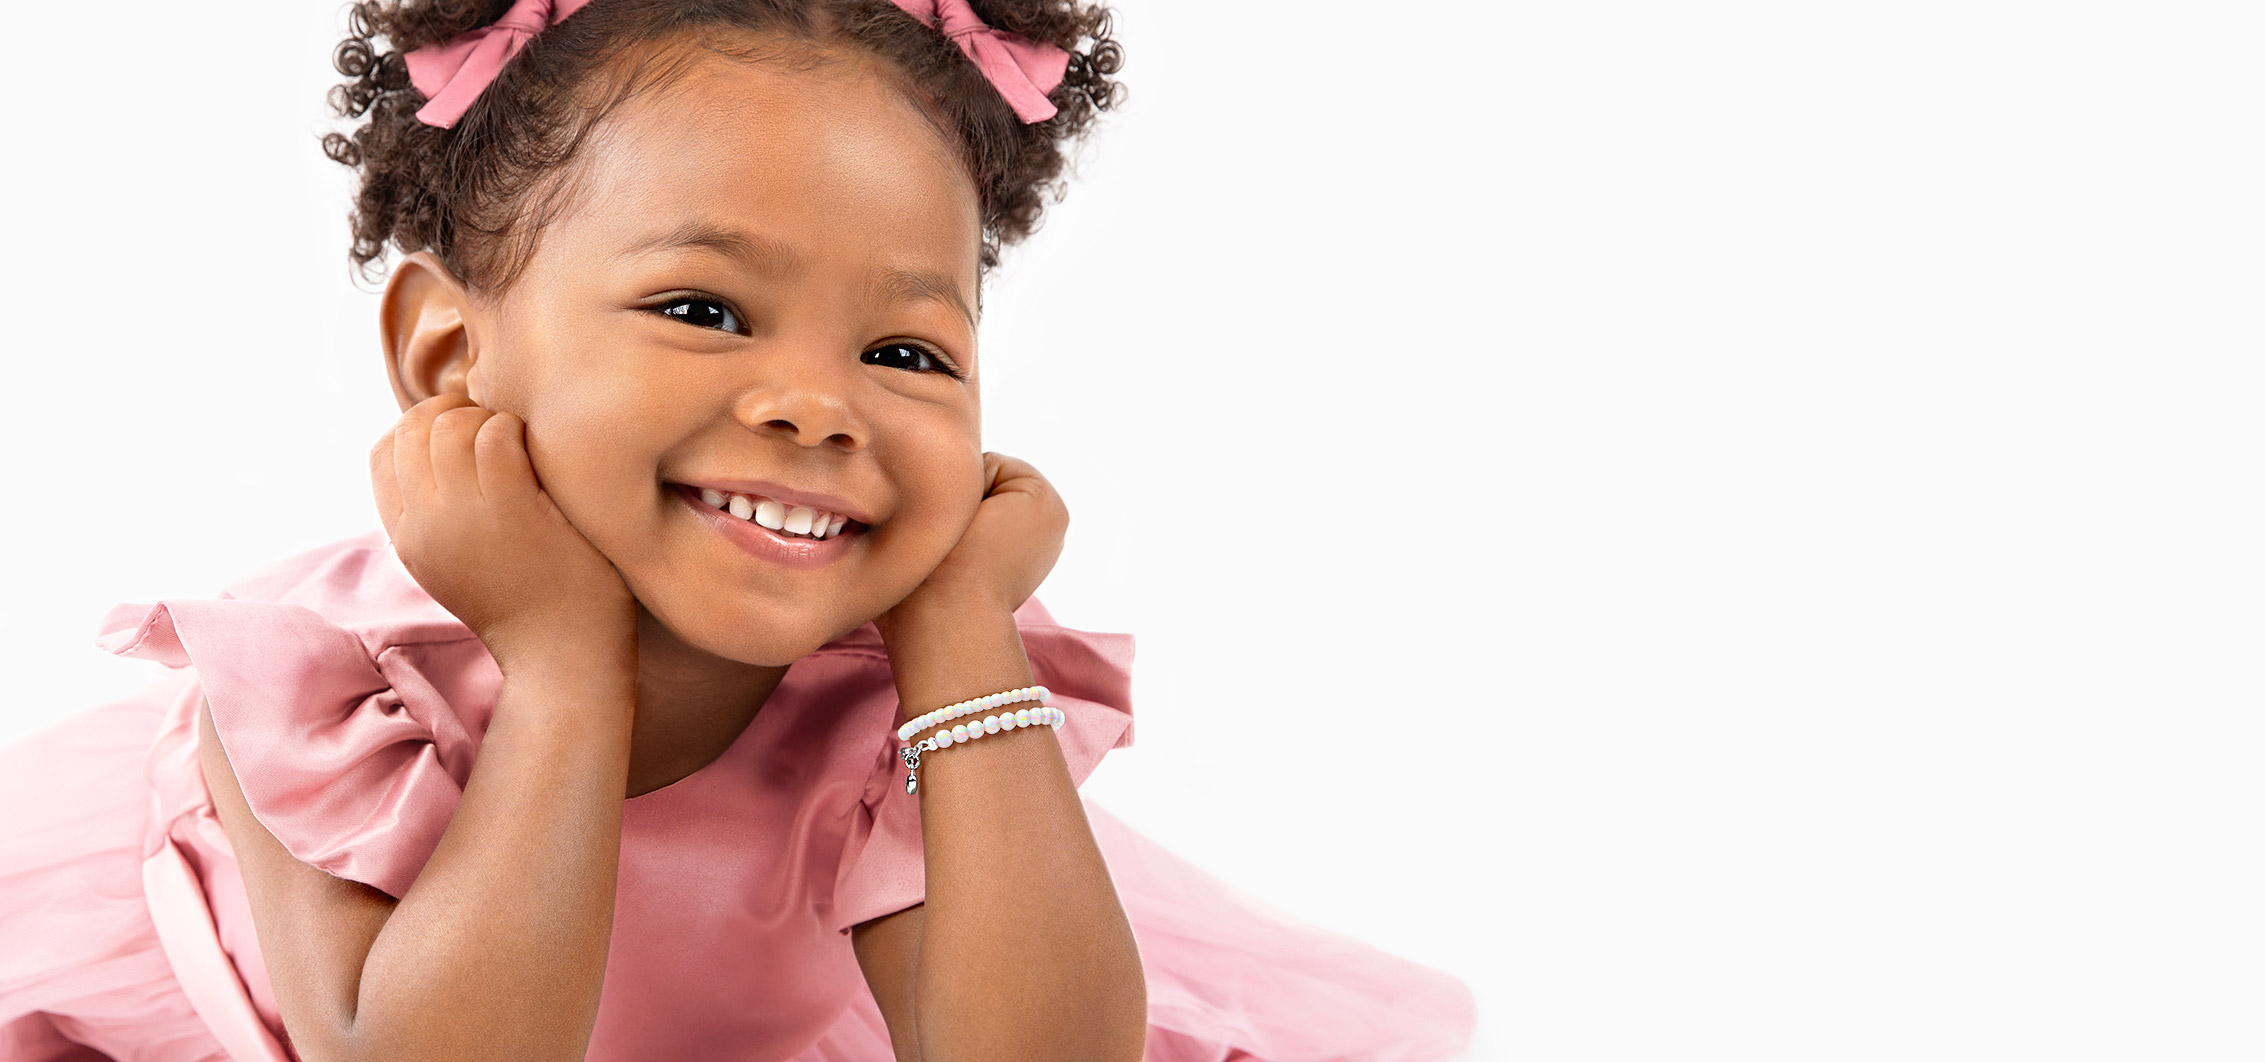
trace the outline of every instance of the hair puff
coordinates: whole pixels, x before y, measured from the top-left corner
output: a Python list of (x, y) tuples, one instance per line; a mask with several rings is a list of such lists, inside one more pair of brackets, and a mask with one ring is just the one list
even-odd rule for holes
[(334, 52), (334, 68), (349, 79), (331, 88), (327, 100), (338, 117), (361, 120), (352, 133), (329, 132), (320, 141), (326, 156), (360, 174), (351, 216), (351, 266), (368, 280), (388, 250), (430, 250), (473, 290), (493, 293), (508, 288), (532, 254), (534, 233), (561, 207), (570, 189), (559, 178), (594, 128), (621, 102), (668, 83), (687, 64), (653, 45), (687, 38), (730, 53), (729, 42), (750, 33), (823, 48), (854, 48), (880, 58), (901, 74), (941, 127), (958, 133), (956, 146), (978, 192), (984, 228), (980, 267), (995, 267), (1001, 246), (1018, 242), (1039, 228), (1045, 200), (1063, 197), (1068, 156), (1104, 112), (1122, 102), (1122, 48), (1111, 35), (1112, 11), (1084, 0), (972, 0), (978, 15), (994, 29), (1060, 47), (1071, 54), (1064, 80), (1048, 95), (1058, 114), (1042, 122), (1024, 124), (956, 45), (886, 0), (597, 0), (529, 40), (452, 128), (429, 127), (414, 116), (426, 99), (411, 83), (403, 53), (492, 24), (509, 8), (509, 0), (361, 0), (350, 7), (348, 34)]

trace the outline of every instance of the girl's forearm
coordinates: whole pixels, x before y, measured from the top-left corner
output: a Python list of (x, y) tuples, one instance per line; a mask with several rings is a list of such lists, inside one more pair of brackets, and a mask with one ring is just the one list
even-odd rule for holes
[(430, 860), (388, 918), (365, 960), (350, 1036), (358, 1059), (582, 1059), (595, 1021), (610, 940), (633, 717), (635, 644), (581, 639), (505, 675), (495, 712), (456, 811)]
[[(1147, 1028), (1145, 979), (1135, 941), (1052, 727), (1029, 727), (998, 733), (921, 758), (918, 794), (891, 797), (920, 801), (926, 873), (924, 928), (915, 980), (917, 1037), (924, 1062), (1060, 1059), (1139, 1062)], [(1032, 685), (1033, 677), (1010, 611), (977, 609), (901, 619), (886, 631), (900, 699), (908, 716), (974, 696)]]

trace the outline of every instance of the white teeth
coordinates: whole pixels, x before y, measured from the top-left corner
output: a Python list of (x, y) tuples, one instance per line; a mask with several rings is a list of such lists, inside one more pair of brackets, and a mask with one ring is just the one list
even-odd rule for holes
[(759, 525), (772, 530), (782, 530), (785, 525), (786, 508), (783, 504), (771, 499), (764, 499), (754, 507), (754, 519)]
[(848, 522), (847, 516), (828, 513), (805, 506), (788, 506), (776, 500), (755, 498), (742, 494), (721, 492), (711, 488), (702, 488), (699, 495), (705, 504), (728, 512), (733, 516), (781, 533), (823, 539), (839, 536)]

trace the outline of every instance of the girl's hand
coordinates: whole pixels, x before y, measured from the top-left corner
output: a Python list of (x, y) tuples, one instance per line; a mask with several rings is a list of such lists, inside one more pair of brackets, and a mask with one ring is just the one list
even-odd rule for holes
[(1034, 466), (1018, 459), (988, 452), (984, 454), (987, 486), (970, 527), (936, 570), (905, 599), (875, 621), (885, 634), (893, 624), (912, 614), (971, 609), (1002, 609), (1009, 614), (1028, 600), (1050, 572), (1063, 550), (1069, 515), (1064, 501)]
[(523, 421), (515, 415), (483, 408), (464, 395), (443, 393), (413, 405), (371, 451), (371, 470), (378, 509), (401, 561), (427, 593), (475, 632), (501, 665), (562, 645), (588, 648), (589, 638), (612, 639), (603, 645), (634, 645), (636, 603), (614, 566), (569, 521), (538, 482), (526, 449)]

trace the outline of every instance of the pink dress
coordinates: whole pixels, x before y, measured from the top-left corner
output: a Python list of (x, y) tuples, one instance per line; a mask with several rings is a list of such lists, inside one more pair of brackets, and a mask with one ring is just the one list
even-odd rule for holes
[[(0, 752), (0, 1062), (292, 1060), (231, 847), (214, 814), (197, 759), (197, 706), (205, 698), (253, 812), (298, 860), (401, 897), (449, 824), (493, 709), (501, 675), (479, 640), (416, 585), (380, 530), (303, 553), (248, 577), (213, 599), (117, 606), (103, 622), (102, 648), (173, 667), (135, 696), (92, 709)], [(890, 1062), (889, 1037), (850, 947), (849, 927), (924, 899), (919, 800), (905, 793), (892, 678), (878, 633), (869, 623), (796, 662), (751, 723), (715, 762), (674, 784), (626, 801), (611, 953), (588, 1059)], [(1447, 1059), (1463, 1050), (1476, 1019), (1472, 996), (1459, 979), (1286, 916), (1208, 876), (1086, 800), (1084, 806), (1140, 946), (1151, 1007), (1147, 1062)], [(1131, 744), (1131, 636), (1061, 628), (1035, 598), (1015, 614), (1034, 673), (1068, 716), (1057, 737), (1080, 785), (1108, 750)]]

